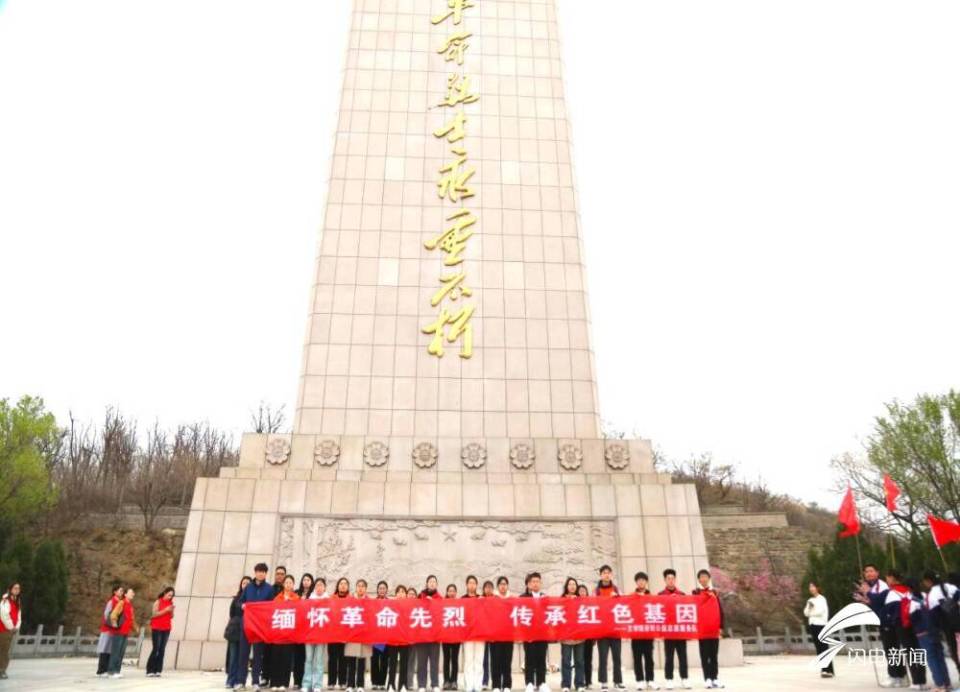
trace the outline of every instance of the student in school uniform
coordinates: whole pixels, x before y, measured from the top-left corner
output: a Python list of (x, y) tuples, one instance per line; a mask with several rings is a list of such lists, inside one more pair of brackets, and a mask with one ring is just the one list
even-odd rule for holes
[[(684, 689), (691, 689), (688, 677), (687, 646), (686, 640), (680, 639), (664, 638), (664, 648), (666, 689), (673, 689), (674, 659), (678, 660), (681, 685)], [(686, 595), (676, 586), (676, 571), (672, 568), (666, 568), (663, 573), (665, 588), (657, 595), (666, 596), (675, 596)]]
[(906, 580), (907, 591), (902, 597), (907, 603), (908, 616), (918, 645), (926, 654), (926, 662), (935, 685), (934, 692), (943, 692), (951, 690), (948, 671), (942, 645), (941, 634), (932, 610), (926, 607), (925, 600), (925, 595), (921, 589), (918, 580), (911, 578)]
[[(699, 652), (706, 688), (723, 688), (724, 686), (718, 679), (719, 672), (718, 667), (719, 637), (699, 639)], [(710, 572), (706, 569), (700, 569), (697, 574), (698, 586), (691, 592), (695, 595), (706, 594), (716, 599), (720, 615), (720, 633), (721, 637), (725, 623), (722, 603), (716, 590), (712, 587)]]
[(938, 629), (946, 640), (950, 654), (956, 666), (960, 671), (960, 658), (958, 658), (958, 630), (960, 630), (960, 617), (957, 612), (960, 608), (960, 590), (954, 584), (943, 581), (935, 571), (925, 571), (921, 582), (925, 594), (924, 599), (926, 608), (931, 611)]
[[(609, 651), (612, 661), (612, 675), (615, 688), (620, 691), (624, 690), (621, 662), (621, 640), (616, 637), (608, 637), (597, 640), (597, 645), (599, 662), (598, 671), (598, 678), (602, 692), (607, 692), (607, 654)], [(599, 570), (599, 580), (595, 589), (594, 595), (603, 598), (612, 598), (621, 596), (619, 589), (612, 580), (612, 568), (605, 564)]]
[[(526, 687), (526, 692), (549, 692), (549, 688), (546, 684), (547, 641), (535, 641), (523, 643), (524, 656), (524, 672)], [(541, 590), (542, 578), (539, 572), (531, 572), (526, 576), (525, 583), (526, 588), (520, 597), (539, 598), (545, 596)]]
[(890, 651), (898, 652), (899, 646), (896, 631), (893, 624), (884, 624), (884, 618), (882, 612), (887, 601), (889, 588), (887, 582), (880, 578), (880, 572), (876, 565), (869, 563), (863, 567), (863, 579), (860, 583), (856, 598), (871, 607), (881, 620), (880, 633), (881, 641), (887, 662), (887, 671), (888, 679), (884, 686), (893, 687), (907, 687), (906, 676), (906, 669), (898, 655), (891, 656)]
[[(889, 569), (886, 573), (886, 579), (888, 586), (887, 597), (881, 612), (881, 624), (892, 627), (896, 635), (897, 646), (902, 654), (901, 661), (905, 661), (909, 659), (907, 652), (919, 649), (919, 644), (913, 630), (909, 615), (909, 598), (910, 590), (904, 583), (903, 577), (897, 570)], [(908, 670), (910, 679), (915, 689), (923, 689), (926, 685), (926, 666), (916, 663), (904, 667)]]
[[(634, 664), (636, 686), (638, 690), (648, 689), (655, 690), (660, 688), (654, 681), (654, 661), (653, 656), (654, 640), (636, 638), (631, 640), (631, 646)], [(634, 595), (643, 597), (651, 594), (648, 585), (648, 576), (644, 571), (639, 571), (634, 575), (635, 586)]]

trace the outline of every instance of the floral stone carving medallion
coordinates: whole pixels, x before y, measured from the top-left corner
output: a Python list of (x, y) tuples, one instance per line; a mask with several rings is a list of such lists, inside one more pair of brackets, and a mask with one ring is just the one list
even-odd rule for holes
[(533, 466), (536, 456), (533, 446), (527, 443), (520, 442), (514, 445), (510, 451), (510, 457), (511, 463), (515, 468), (523, 470)]
[(336, 464), (339, 458), (340, 452), (340, 445), (334, 440), (330, 439), (326, 439), (317, 444), (314, 450), (314, 456), (316, 463), (322, 466), (330, 466)]
[(562, 468), (570, 471), (579, 469), (582, 463), (583, 455), (581, 450), (576, 444), (570, 443), (562, 444), (558, 449), (558, 460)]
[(630, 456), (628, 446), (622, 442), (614, 442), (607, 445), (605, 451), (605, 457), (607, 465), (614, 470), (621, 470), (626, 468), (629, 464)]
[(267, 441), (265, 456), (267, 462), (273, 465), (279, 465), (284, 463), (289, 457), (291, 450), (291, 445), (286, 439), (280, 438), (275, 438)]
[(381, 441), (374, 441), (369, 443), (364, 447), (363, 454), (364, 460), (366, 464), (372, 467), (378, 467), (386, 464), (389, 458), (389, 447)]
[(467, 468), (476, 469), (481, 467), (486, 463), (487, 453), (485, 447), (478, 443), (469, 443), (462, 448), (461, 455), (464, 464)]
[(421, 442), (415, 446), (412, 452), (412, 458), (417, 467), (424, 469), (432, 467), (436, 464), (438, 455), (436, 446), (429, 442)]

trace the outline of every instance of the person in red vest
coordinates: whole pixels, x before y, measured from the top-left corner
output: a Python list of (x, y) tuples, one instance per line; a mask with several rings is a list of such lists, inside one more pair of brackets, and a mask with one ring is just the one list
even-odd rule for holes
[(21, 596), (21, 585), (15, 582), (4, 593), (0, 602), (0, 679), (7, 679), (7, 670), (10, 658), (10, 651), (13, 639), (21, 625), (22, 619)]
[(123, 599), (124, 591), (124, 587), (118, 583), (114, 583), (112, 589), (112, 595), (107, 601), (104, 607), (102, 615), (99, 638), (97, 647), (98, 659), (97, 676), (101, 677), (106, 676), (110, 658), (111, 644), (111, 636), (114, 631), (110, 624), (110, 615), (119, 602)]
[(162, 673), (165, 649), (172, 629), (172, 620), (175, 607), (173, 600), (175, 593), (174, 587), (166, 587), (158, 596), (154, 603), (150, 622), (151, 630), (152, 649), (146, 665), (146, 677), (160, 677)]
[(128, 588), (120, 602), (114, 607), (110, 614), (111, 638), (110, 642), (111, 646), (110, 655), (107, 671), (109, 678), (122, 678), (121, 667), (129, 636), (135, 626), (133, 606), (133, 600), (135, 593), (132, 588)]
[[(664, 668), (666, 684), (666, 689), (673, 689), (674, 653), (679, 663), (679, 670), (681, 681), (681, 686), (686, 689), (692, 688), (688, 680), (687, 643), (684, 639), (664, 638), (664, 652), (665, 664)], [(667, 596), (686, 595), (676, 587), (676, 571), (670, 567), (663, 571), (665, 587), (658, 595)]]
[[(295, 644), (272, 644), (271, 667), (269, 673), (271, 689), (287, 689), (290, 685)], [(296, 581), (293, 575), (287, 574), (284, 579), (282, 591), (274, 597), (274, 602), (285, 603), (291, 603), (301, 599), (296, 590)]]
[[(615, 688), (621, 691), (625, 689), (622, 678), (621, 655), (621, 640), (617, 637), (610, 637), (597, 640), (598, 660), (598, 678), (602, 692), (607, 692), (608, 688), (607, 681), (607, 652), (612, 660), (612, 677)], [(620, 591), (612, 580), (612, 569), (610, 565), (604, 564), (599, 571), (600, 578), (593, 594), (598, 597), (620, 597)]]

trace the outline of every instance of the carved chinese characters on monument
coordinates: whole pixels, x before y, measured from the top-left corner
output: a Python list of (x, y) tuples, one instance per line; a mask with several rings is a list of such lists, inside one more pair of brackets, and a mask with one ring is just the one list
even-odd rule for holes
[(446, 84), (446, 96), (436, 106), (451, 111), (448, 122), (433, 132), (433, 136), (450, 144), (449, 160), (438, 170), (437, 193), (444, 202), (460, 206), (451, 213), (445, 214), (447, 225), (439, 234), (425, 241), (426, 250), (443, 252), (443, 269), (438, 281), (439, 285), (430, 301), (431, 307), (439, 309), (436, 319), (422, 328), (423, 333), (432, 335), (427, 351), (434, 356), (442, 358), (445, 352), (444, 343), (460, 343), (459, 357), (470, 358), (473, 352), (473, 332), (471, 321), (476, 305), (466, 300), (474, 294), (469, 286), (463, 255), (478, 218), (467, 205), (467, 200), (475, 196), (475, 189), (469, 184), (477, 169), (471, 165), (466, 143), (468, 119), (463, 107), (479, 100), (479, 95), (472, 91), (471, 76), (464, 71), (463, 67), (472, 34), (462, 29), (464, 13), (475, 5), (467, 0), (447, 0), (447, 11), (431, 18), (432, 25), (452, 25), (455, 31), (448, 35), (436, 51), (451, 65)]
[(557, 592), (568, 575), (588, 582), (596, 579), (596, 565), (618, 563), (613, 523), (609, 521), (552, 522), (548, 521), (479, 521), (385, 520), (282, 517), (280, 525), (280, 539), (277, 560), (294, 573), (308, 572), (334, 579), (344, 574), (367, 576), (382, 574), (384, 564), (391, 565), (391, 580), (401, 583), (420, 583), (427, 575), (436, 571), (439, 557), (443, 559), (445, 578), (460, 582), (470, 573), (486, 578), (504, 574), (516, 576), (518, 564), (526, 571), (538, 570), (542, 573), (545, 590)]

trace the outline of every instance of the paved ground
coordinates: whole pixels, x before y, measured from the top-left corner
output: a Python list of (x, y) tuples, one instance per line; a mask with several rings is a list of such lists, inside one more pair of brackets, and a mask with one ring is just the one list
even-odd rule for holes
[[(225, 679), (221, 673), (186, 672), (171, 671), (159, 679), (145, 678), (141, 669), (124, 666), (124, 678), (119, 680), (97, 679), (94, 674), (96, 659), (82, 658), (78, 659), (13, 659), (8, 671), (9, 679), (0, 681), (0, 690), (49, 691), (70, 690), (153, 691), (222, 690)], [(811, 690), (868, 690), (877, 688), (874, 672), (867, 663), (851, 662), (840, 656), (836, 661), (838, 676), (833, 679), (822, 680), (808, 666), (809, 658), (793, 656), (771, 656), (767, 657), (749, 657), (743, 667), (721, 669), (721, 678), (730, 690), (760, 690), (774, 692), (797, 692)], [(550, 676), (553, 690), (559, 689), (559, 676)], [(695, 689), (703, 689), (701, 680), (695, 679)]]

